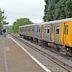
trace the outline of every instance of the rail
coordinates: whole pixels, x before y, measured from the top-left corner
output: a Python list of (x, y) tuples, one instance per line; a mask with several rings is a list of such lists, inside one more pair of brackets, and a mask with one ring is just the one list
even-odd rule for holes
[(49, 54), (48, 54), (34, 46), (24, 41), (24, 40), (17, 36), (13, 35), (12, 36), (22, 42), (26, 45), (33, 49), (34, 50), (38, 52), (50, 60), (58, 65), (66, 70), (66, 71), (71, 72), (72, 72), (72, 67), (68, 65), (57, 59)]

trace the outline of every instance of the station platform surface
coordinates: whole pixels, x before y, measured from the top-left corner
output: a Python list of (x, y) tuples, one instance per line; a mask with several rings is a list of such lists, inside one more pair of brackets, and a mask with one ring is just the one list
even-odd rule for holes
[(0, 72), (45, 72), (35, 61), (31, 59), (31, 57), (24, 52), (17, 44), (8, 37), (0, 36)]

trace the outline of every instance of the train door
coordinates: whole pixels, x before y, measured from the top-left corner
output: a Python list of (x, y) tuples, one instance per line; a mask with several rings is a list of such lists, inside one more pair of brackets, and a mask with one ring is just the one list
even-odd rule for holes
[(35, 25), (35, 30), (34, 37), (38, 39), (39, 39), (39, 33), (40, 29), (39, 31), (39, 25)]
[(54, 24), (51, 24), (51, 35), (50, 38), (51, 36), (51, 41), (54, 42)]
[(63, 22), (62, 22), (60, 26), (60, 37), (59, 37), (61, 45), (62, 44), (67, 44), (65, 43), (69, 41), (67, 41), (68, 39), (67, 40), (68, 34), (68, 27), (67, 23)]
[(49, 41), (50, 42), (51, 41), (50, 37), (51, 31), (51, 24), (47, 24), (46, 26), (45, 24), (45, 41)]
[(36, 32), (37, 39), (40, 39), (40, 26), (38, 25), (36, 26), (37, 30), (37, 34)]
[(66, 42), (66, 38), (68, 34), (68, 26), (65, 22), (64, 24), (64, 28), (63, 39), (63, 43), (66, 44), (67, 40)]
[(41, 25), (40, 28), (40, 39), (43, 40), (44, 40), (45, 33), (44, 29), (44, 25)]
[(59, 41), (60, 37), (60, 24), (55, 24), (55, 35), (54, 39), (56, 43), (59, 43), (60, 39)]

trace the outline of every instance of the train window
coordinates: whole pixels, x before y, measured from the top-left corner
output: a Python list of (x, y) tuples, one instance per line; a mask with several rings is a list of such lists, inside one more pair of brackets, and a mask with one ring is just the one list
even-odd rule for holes
[(33, 31), (34, 31), (33, 27), (32, 30)]
[(38, 33), (38, 28), (37, 31)]
[(38, 33), (38, 29), (37, 27), (37, 31)]
[(38, 26), (37, 28), (37, 32), (40, 32), (40, 30)]
[(59, 34), (59, 28), (56, 29), (56, 34)]
[(68, 25), (65, 25), (64, 28), (64, 34), (68, 34)]
[(67, 26), (67, 35), (68, 33), (68, 24)]
[(32, 29), (33, 33), (35, 30), (34, 26)]
[(47, 29), (47, 33), (51, 32), (50, 31), (50, 29)]
[(40, 33), (40, 28), (39, 31)]
[(37, 33), (38, 31), (38, 26), (37, 28)]
[(64, 34), (66, 34), (66, 24), (64, 27)]

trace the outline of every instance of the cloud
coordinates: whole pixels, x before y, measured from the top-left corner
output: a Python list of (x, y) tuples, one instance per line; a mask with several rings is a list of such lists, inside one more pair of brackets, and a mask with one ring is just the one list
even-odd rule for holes
[(35, 18), (37, 22), (38, 20), (41, 21), (44, 14), (44, 0), (1, 0), (0, 5), (0, 6), (3, 10), (4, 8), (6, 13), (7, 19), (7, 20), (12, 21), (13, 21), (17, 18), (22, 17), (28, 17), (34, 21), (35, 21)]

